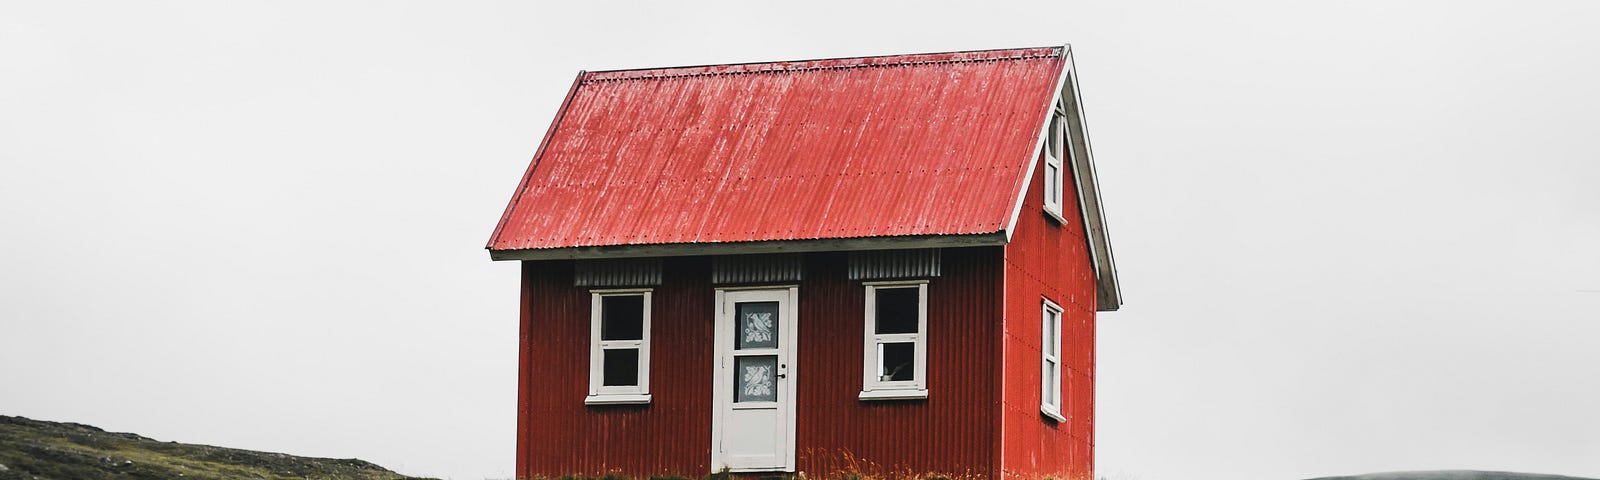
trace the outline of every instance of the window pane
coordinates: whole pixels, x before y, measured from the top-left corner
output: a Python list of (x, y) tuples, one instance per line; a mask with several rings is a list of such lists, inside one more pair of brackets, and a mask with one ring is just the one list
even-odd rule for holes
[(1042, 349), (1046, 355), (1055, 356), (1058, 343), (1058, 321), (1059, 313), (1047, 308), (1045, 311), (1044, 328), (1044, 334), (1042, 338)]
[(1052, 116), (1048, 134), (1047, 147), (1050, 154), (1056, 158), (1062, 158), (1063, 130), (1064, 120), (1062, 116), (1057, 114)]
[(1053, 164), (1047, 162), (1045, 165), (1045, 200), (1046, 204), (1055, 205), (1059, 205), (1061, 196), (1060, 187), (1060, 168)]
[(881, 334), (904, 333), (918, 333), (918, 318), (919, 288), (915, 287), (908, 288), (876, 288), (876, 333)]
[(1059, 393), (1060, 389), (1057, 383), (1059, 365), (1055, 362), (1051, 361), (1047, 361), (1045, 370), (1043, 373), (1043, 379), (1045, 395), (1045, 402), (1051, 405), (1059, 405)]
[(736, 349), (778, 348), (779, 306), (778, 302), (744, 302), (736, 304)]
[(915, 379), (915, 343), (911, 342), (879, 343), (879, 381), (909, 381)]
[(603, 340), (642, 340), (643, 310), (643, 295), (627, 295), (625, 296), (602, 296), (602, 331), (601, 335)]
[(609, 386), (638, 386), (639, 349), (605, 349), (603, 353), (603, 380), (602, 385)]
[(776, 401), (776, 391), (777, 357), (773, 355), (741, 356), (735, 358), (735, 402), (771, 402)]

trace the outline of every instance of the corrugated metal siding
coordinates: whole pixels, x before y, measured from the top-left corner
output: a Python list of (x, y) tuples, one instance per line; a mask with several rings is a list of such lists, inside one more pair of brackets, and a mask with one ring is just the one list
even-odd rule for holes
[(642, 478), (654, 474), (709, 471), (710, 418), (711, 344), (714, 300), (710, 293), (708, 262), (702, 257), (666, 258), (663, 284), (654, 290), (652, 314), (651, 405), (589, 407), (584, 404), (588, 384), (589, 292), (573, 285), (573, 261), (526, 262), (524, 281), (531, 285), (526, 308), (531, 318), (525, 325), (529, 370), (523, 384), (527, 424), (519, 438), (519, 478), (530, 478), (536, 475), (626, 473)]
[(582, 74), (487, 247), (495, 251), (592, 246), (994, 233), (1005, 229), (1064, 61), (1062, 48), (1025, 49)]
[(803, 267), (801, 254), (761, 254), (759, 255), (737, 255), (712, 257), (712, 283), (718, 285), (798, 282), (803, 279)]
[[(1096, 307), (1096, 281), (1081, 220), (1073, 214), (1063, 226), (1043, 212), (1043, 167), (1040, 161), (1026, 196), (1012, 240), (1005, 248), (1005, 288), (1004, 369), (1002, 434), (1006, 442), (999, 462), (1005, 479), (1070, 478), (1094, 478), (1094, 362)], [(1045, 418), (1040, 412), (1041, 299), (1045, 296), (1063, 307), (1063, 411), (1068, 420), (1060, 423)], [(1077, 212), (1074, 183), (1065, 184), (1066, 211)]]
[[(864, 290), (860, 282), (848, 280), (845, 253), (815, 253), (802, 256), (807, 275), (801, 283), (796, 365), (798, 469), (815, 476), (854, 468), (882, 474), (927, 473), (994, 475), (999, 388), (995, 347), (999, 342), (1001, 247), (949, 249), (943, 254), (945, 274), (929, 283), (928, 349), (930, 398), (919, 401), (863, 402), (857, 399), (861, 385)], [(670, 474), (697, 477), (709, 472), (714, 286), (710, 283), (712, 259), (704, 257), (673, 257), (664, 260), (663, 283), (653, 296), (651, 390), (655, 397), (651, 405), (587, 407), (582, 402), (587, 389), (588, 292), (572, 285), (572, 261), (527, 262), (525, 270), (523, 417), (519, 430), (518, 473), (521, 477), (616, 473), (639, 477)]]
[(619, 287), (652, 286), (661, 284), (662, 266), (662, 258), (631, 258), (621, 259), (581, 260), (575, 263), (574, 285), (580, 287)]
[(867, 280), (921, 278), (936, 277), (940, 275), (940, 249), (915, 249), (913, 250), (887, 250), (850, 252), (848, 278), (852, 280)]
[(800, 469), (824, 479), (854, 468), (872, 475), (889, 476), (922, 473), (991, 476), (995, 459), (992, 442), (996, 433), (995, 408), (999, 388), (995, 350), (999, 325), (1000, 252), (999, 247), (946, 249), (944, 275), (928, 283), (928, 396), (927, 400), (862, 402), (858, 398), (861, 388), (865, 290), (859, 281), (846, 280), (846, 257), (842, 252), (807, 256), (811, 279), (801, 287), (800, 379), (797, 402), (799, 411), (797, 439)]

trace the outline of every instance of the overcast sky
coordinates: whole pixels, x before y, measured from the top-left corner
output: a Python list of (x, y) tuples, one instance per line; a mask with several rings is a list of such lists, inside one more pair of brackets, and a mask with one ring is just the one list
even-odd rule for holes
[(404, 473), (462, 480), (510, 477), (514, 459), (517, 265), (490, 261), (482, 248), (576, 72), (589, 70), (1072, 44), (1127, 306), (1099, 317), (1098, 469), (1112, 480), (1288, 479), (1383, 470), (1457, 468), (1600, 475), (1600, 2), (934, 2), (642, 3), (594, 2), (6, 2), (0, 3), (0, 414), (85, 423), (175, 441), (373, 461)]

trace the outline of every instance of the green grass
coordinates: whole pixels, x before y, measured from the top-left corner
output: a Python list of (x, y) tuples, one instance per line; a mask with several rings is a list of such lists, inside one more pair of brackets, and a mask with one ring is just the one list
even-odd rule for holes
[(264, 480), (401, 480), (410, 478), (361, 460), (298, 457), (284, 454), (158, 441), (133, 434), (107, 432), (88, 425), (39, 421), (20, 417), (0, 416), (0, 480), (192, 479), (197, 480), (251, 479)]

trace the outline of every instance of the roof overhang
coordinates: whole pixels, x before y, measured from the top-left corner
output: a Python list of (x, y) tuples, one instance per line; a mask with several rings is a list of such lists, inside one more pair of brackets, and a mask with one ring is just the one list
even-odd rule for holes
[(1007, 236), (1003, 231), (985, 234), (871, 237), (747, 242), (652, 244), (509, 250), (490, 250), (491, 260), (543, 260), (716, 255), (875, 250), (1000, 246), (1006, 245)]
[(1061, 47), (1064, 62), (1054, 95), (1046, 100), (1050, 106), (1042, 118), (1032, 162), (1019, 187), (1010, 220), (1005, 231), (1008, 239), (1015, 230), (1024, 202), (1026, 193), (1033, 180), (1033, 173), (1040, 161), (1038, 152), (1045, 148), (1053, 107), (1057, 99), (1070, 96), (1073, 111), (1068, 112), (1073, 151), (1068, 169), (1072, 174), (1080, 208), (1080, 218), (1084, 225), (1090, 258), (1097, 280), (1097, 311), (1117, 311), (1123, 303), (1106, 225), (1082, 104), (1071, 48), (1069, 44)]
[(1073, 109), (1068, 113), (1075, 122), (1069, 122), (1074, 147), (1070, 169), (1073, 174), (1091, 260), (1097, 279), (1097, 311), (1117, 311), (1122, 304), (1122, 297), (1106, 224), (1086, 123), (1083, 104), (1078, 86), (1071, 49), (1069, 45), (1064, 47), (1066, 56), (1061, 95), (1071, 95), (1072, 99), (1068, 103)]

